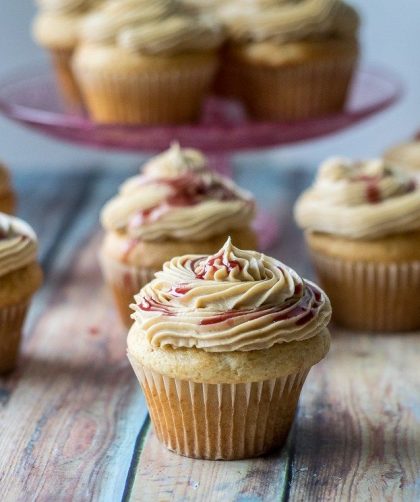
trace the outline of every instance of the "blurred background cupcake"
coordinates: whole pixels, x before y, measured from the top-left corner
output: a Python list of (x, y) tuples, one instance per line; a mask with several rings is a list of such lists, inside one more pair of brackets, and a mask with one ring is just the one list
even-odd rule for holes
[(329, 350), (330, 336), (327, 328), (331, 315), (331, 306), (324, 292), (281, 262), (257, 252), (238, 249), (229, 239), (218, 252), (209, 256), (190, 255), (173, 258), (136, 297), (134, 323), (128, 335), (128, 356), (143, 389), (157, 436), (169, 449), (186, 456), (197, 458), (233, 460), (257, 456), (279, 447), (285, 442), (292, 423), (302, 386), (311, 367), (324, 357)]
[(387, 150), (384, 155), (385, 159), (391, 164), (408, 171), (417, 177), (420, 176), (420, 140), (415, 140), (410, 142), (404, 143), (393, 147)]
[(71, 60), (79, 38), (79, 30), (81, 21), (89, 10), (102, 0), (37, 0), (40, 10), (33, 23), (33, 34), (37, 43), (49, 51), (53, 65), (55, 69), (58, 82), (64, 98), (69, 105), (74, 106), (81, 106), (81, 95), (71, 67)]
[(84, 21), (82, 29), (82, 43), (75, 56), (74, 67), (89, 113), (95, 121), (103, 123), (136, 123), (147, 124), (188, 122), (197, 119), (200, 112), (202, 101), (210, 86), (218, 64), (217, 50), (223, 39), (222, 29), (214, 17), (195, 14), (176, 0), (109, 0)]
[(12, 187), (9, 173), (6, 167), (0, 161), (0, 212), (11, 214), (15, 213), (16, 205), (16, 198)]
[(251, 115), (257, 119), (276, 120), (291, 120), (309, 118), (339, 111), (344, 107), (352, 77), (358, 60), (359, 46), (357, 38), (359, 18), (354, 9), (340, 0), (303, 0), (299, 2), (276, 0), (231, 0), (217, 10), (227, 30), (228, 44), (224, 52), (223, 64), (216, 85), (220, 93), (242, 99)]
[(358, 162), (338, 158), (326, 161), (321, 167), (315, 182), (298, 200), (295, 209), (295, 215), (299, 226), (305, 230), (305, 236), (321, 283), (332, 301), (334, 319), (339, 323), (350, 328), (377, 331), (401, 331), (418, 329), (420, 325), (420, 190), (414, 179), (380, 159)]
[(236, 186), (231, 180), (221, 177), (208, 169), (206, 159), (197, 150), (183, 149), (174, 144), (169, 150), (149, 161), (145, 166), (142, 174), (129, 179), (122, 186), (118, 195), (106, 204), (102, 212), (102, 223), (106, 231), (101, 253), (101, 259), (106, 279), (113, 291), (122, 319), (127, 325), (131, 324), (129, 305), (142, 286), (153, 278), (155, 272), (161, 269), (163, 263), (175, 256), (190, 253), (211, 253), (217, 251), (230, 234), (242, 248), (250, 249), (257, 247), (257, 238), (251, 226), (255, 213), (255, 203), (252, 195)]
[(41, 284), (42, 280), (42, 271), (37, 262), (37, 241), (35, 233), (26, 223), (19, 219), (0, 213), (0, 373), (5, 373), (12, 370), (15, 366), (17, 361), (24, 320), (32, 297)]

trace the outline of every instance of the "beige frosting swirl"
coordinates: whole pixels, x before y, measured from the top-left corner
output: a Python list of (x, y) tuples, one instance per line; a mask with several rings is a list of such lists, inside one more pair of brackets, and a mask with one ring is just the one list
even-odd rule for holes
[(417, 171), (418, 176), (420, 169), (420, 141), (413, 141), (411, 142), (402, 144), (394, 147), (388, 150), (385, 155), (385, 159), (390, 163), (394, 165), (403, 169), (410, 170), (414, 172)]
[(211, 352), (243, 351), (267, 349), (275, 344), (311, 338), (327, 326), (331, 316), (331, 308), (328, 298), (317, 286), (300, 278), (294, 271), (279, 261), (254, 251), (243, 251), (234, 247), (229, 238), (223, 248), (213, 256), (190, 255), (174, 258), (165, 264), (162, 272), (158, 272), (155, 279), (143, 288), (136, 297), (133, 317), (141, 328), (150, 344), (155, 347), (194, 347)]
[(46, 12), (54, 13), (58, 14), (77, 13), (85, 12), (101, 2), (103, 0), (37, 0), (37, 3), (42, 10)]
[(353, 162), (347, 159), (333, 158), (323, 163), (313, 186), (298, 199), (295, 209), (295, 216), (298, 223), (302, 228), (356, 239), (375, 238), (397, 233), (413, 231), (420, 229), (420, 191), (415, 180), (407, 174), (379, 159), (362, 162)]
[(250, 41), (255, 42), (270, 41), (278, 43), (291, 42), (324, 36), (336, 36), (342, 38), (353, 37), (358, 30), (359, 18), (355, 10), (339, 0), (302, 0), (298, 2), (291, 0), (235, 0), (220, 9), (220, 16), (226, 26), (231, 37), (235, 40), (243, 42)]
[(14, 271), (22, 268), (36, 261), (37, 255), (37, 239), (35, 234), (31, 227), (23, 221), (17, 218), (0, 213), (0, 277)]
[(90, 15), (84, 22), (82, 28), (82, 35), (87, 41), (113, 43), (127, 50), (147, 54), (175, 54), (187, 51), (212, 50), (221, 44), (223, 37), (222, 29), (213, 16), (197, 15), (186, 9), (176, 0), (110, 0), (99, 9)]
[(214, 173), (208, 169), (206, 160), (198, 151), (190, 149), (182, 149), (177, 145), (173, 145), (169, 150), (151, 160), (144, 168), (144, 174), (133, 177), (123, 184), (118, 195), (107, 203), (102, 212), (102, 223), (106, 230), (124, 232), (132, 239), (153, 240), (173, 239), (182, 240), (201, 240), (233, 230), (249, 226), (255, 214), (255, 204), (251, 194), (239, 188), (231, 181)]

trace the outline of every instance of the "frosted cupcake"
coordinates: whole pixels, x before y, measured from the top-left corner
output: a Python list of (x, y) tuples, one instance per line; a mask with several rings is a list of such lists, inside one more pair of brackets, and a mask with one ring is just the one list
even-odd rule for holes
[(250, 227), (255, 214), (255, 204), (252, 195), (236, 186), (233, 182), (207, 169), (207, 160), (197, 150), (183, 149), (174, 144), (169, 150), (149, 161), (145, 166), (142, 174), (131, 178), (123, 184), (118, 195), (106, 204), (102, 212), (102, 223), (106, 231), (101, 253), (101, 259), (106, 279), (113, 291), (122, 318), (128, 327), (131, 323), (129, 305), (142, 286), (152, 279), (156, 271), (160, 270), (163, 264), (174, 256), (189, 253), (212, 253), (219, 249), (230, 233), (242, 247), (256, 247), (256, 235)]
[(135, 321), (128, 335), (128, 356), (143, 389), (157, 436), (169, 449), (186, 456), (209, 459), (238, 459), (257, 456), (281, 446), (285, 441), (292, 422), (302, 386), (311, 367), (325, 356), (329, 348), (330, 337), (327, 327), (331, 313), (328, 297), (316, 285), (303, 279), (294, 271), (281, 262), (254, 251), (243, 251), (233, 246), (229, 239), (217, 253), (209, 256), (189, 255), (174, 258), (165, 264), (154, 280), (143, 288), (136, 297), (133, 317)]
[(198, 118), (203, 98), (211, 83), (218, 63), (217, 50), (223, 39), (221, 28), (212, 16), (195, 15), (175, 0), (110, 0), (86, 20), (82, 28), (83, 43), (76, 55), (74, 65), (89, 111), (94, 120), (103, 123), (130, 123), (149, 124), (190, 122)]
[(250, 114), (258, 119), (273, 120), (294, 120), (324, 115), (339, 111), (344, 107), (359, 51), (357, 37), (359, 18), (354, 9), (339, 0), (304, 0), (299, 2), (275, 0), (233, 0), (220, 9), (220, 15), (226, 26), (231, 46), (226, 50), (224, 63), (218, 79), (218, 88), (225, 87), (225, 93), (243, 99)]
[(350, 328), (377, 331), (398, 331), (420, 329), (420, 191), (415, 181), (404, 172), (390, 166), (382, 159), (359, 162), (336, 158), (326, 161), (321, 167), (313, 186), (300, 197), (295, 208), (295, 215), (299, 226), (305, 230), (305, 236), (321, 283), (331, 299), (335, 321)]
[(11, 185), (9, 173), (6, 167), (0, 163), (0, 212), (11, 214), (13, 214), (15, 210), (16, 203), (16, 199)]
[(408, 171), (413, 175), (420, 176), (420, 141), (412, 141), (394, 147), (388, 150), (385, 154), (385, 159), (391, 164)]
[(0, 373), (5, 373), (12, 370), (16, 365), (20, 344), (22, 328), (31, 297), (40, 286), (42, 279), (42, 273), (37, 261), (37, 240), (34, 232), (26, 223), (19, 219), (0, 213)]
[(62, 91), (62, 94), (69, 104), (74, 105), (81, 105), (81, 99), (80, 92), (71, 67), (71, 59), (78, 42), (78, 37), (80, 24), (85, 15), (94, 5), (99, 3), (99, 0), (37, 0), (40, 10), (34, 21), (33, 28), (33, 34), (36, 41), (43, 47), (49, 51), (56, 73), (58, 82)]

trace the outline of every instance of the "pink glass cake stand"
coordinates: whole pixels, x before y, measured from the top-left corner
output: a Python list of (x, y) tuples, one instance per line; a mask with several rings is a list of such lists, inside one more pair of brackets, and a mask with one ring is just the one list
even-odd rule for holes
[[(247, 117), (240, 103), (212, 97), (205, 102), (200, 120), (196, 123), (171, 126), (153, 126), (99, 125), (92, 122), (83, 110), (69, 110), (62, 99), (52, 72), (43, 66), (17, 72), (9, 78), (0, 82), (0, 112), (9, 118), (51, 136), (76, 143), (94, 147), (128, 151), (153, 152), (166, 149), (174, 139), (181, 144), (201, 149), (209, 154), (212, 166), (219, 171), (230, 174), (229, 154), (239, 151), (283, 145), (320, 137), (346, 129), (389, 107), (398, 100), (402, 93), (402, 87), (397, 77), (382, 69), (361, 69), (355, 77), (345, 110), (339, 113), (313, 119), (293, 122), (270, 122), (256, 121)], [(258, 220), (260, 235), (264, 236), (265, 247), (277, 237), (278, 232), (272, 218), (260, 214)]]

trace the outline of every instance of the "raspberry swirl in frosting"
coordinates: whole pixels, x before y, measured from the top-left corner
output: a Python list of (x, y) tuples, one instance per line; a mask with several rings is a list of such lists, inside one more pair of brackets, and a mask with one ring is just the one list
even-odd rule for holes
[(106, 204), (102, 213), (102, 223), (107, 230), (126, 233), (131, 239), (154, 240), (172, 239), (185, 240), (200, 240), (232, 230), (249, 226), (255, 214), (255, 205), (252, 195), (236, 186), (233, 182), (208, 170), (206, 160), (198, 151), (190, 149), (181, 149), (176, 143), (167, 151), (151, 160), (145, 167), (143, 175), (135, 176), (123, 184), (118, 195)]
[(295, 209), (296, 220), (301, 227), (308, 230), (323, 232), (353, 238), (376, 238), (404, 231), (415, 231), (420, 229), (420, 191), (415, 179), (397, 168), (391, 166), (381, 159), (370, 160), (362, 162), (353, 162), (348, 159), (332, 158), (322, 164), (313, 186), (302, 195), (297, 202)]
[(21, 220), (17, 218), (0, 213), (0, 277), (6, 275), (11, 272), (18, 270), (36, 261), (37, 255), (37, 239), (35, 234), (31, 227)]
[(312, 283), (303, 279), (294, 271), (281, 262), (257, 252), (237, 249), (228, 238), (223, 248), (213, 256), (190, 255), (174, 258), (165, 264), (162, 272), (158, 272), (155, 279), (143, 288), (136, 297), (133, 317), (140, 326), (150, 344), (155, 347), (194, 347), (210, 352), (265, 350), (278, 343), (307, 339), (316, 335), (328, 324), (331, 316), (330, 303), (324, 292)]
[(213, 50), (223, 42), (223, 33), (220, 25), (216, 20), (214, 16), (196, 15), (186, 8), (177, 0), (109, 0), (99, 9), (90, 15), (82, 25), (82, 36), (87, 41), (95, 43), (113, 43), (124, 49), (145, 54), (178, 54), (184, 52)]

